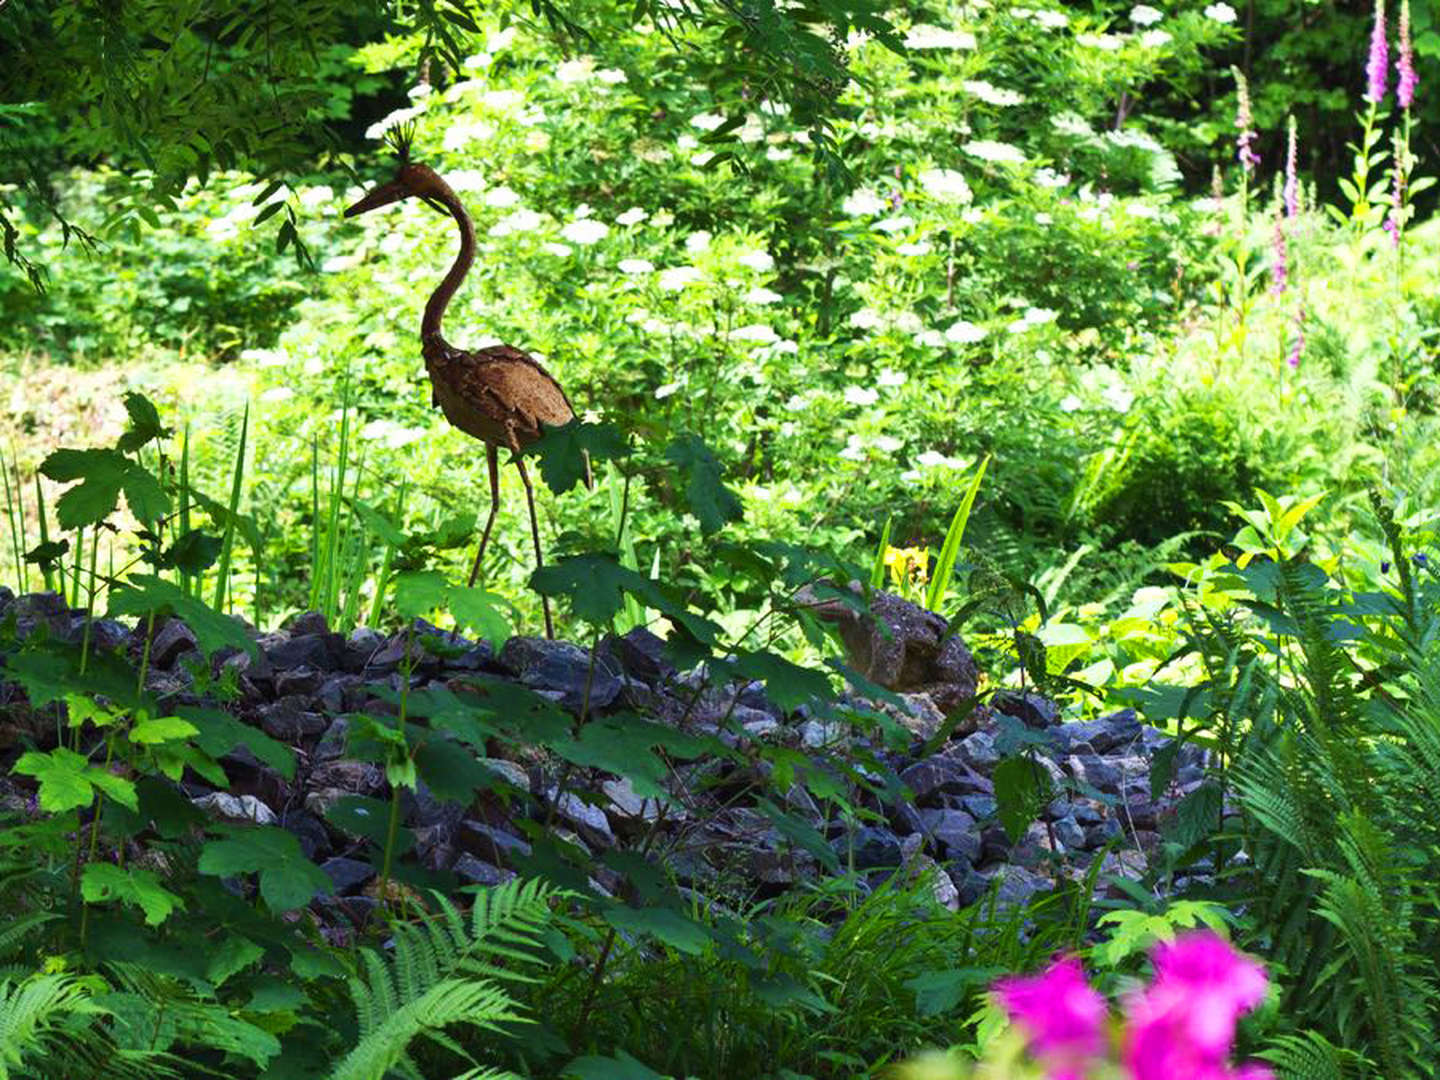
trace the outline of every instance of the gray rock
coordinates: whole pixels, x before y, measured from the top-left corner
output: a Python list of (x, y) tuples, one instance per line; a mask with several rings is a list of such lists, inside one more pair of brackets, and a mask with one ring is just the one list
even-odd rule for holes
[(835, 848), (843, 866), (852, 864), (858, 869), (889, 868), (900, 866), (903, 860), (902, 841), (888, 830), (863, 825), (848, 835), (831, 842), (831, 847)]
[(1061, 725), (1056, 731), (1065, 741), (1070, 752), (1079, 752), (1079, 743), (1088, 743), (1094, 753), (1104, 754), (1136, 742), (1141, 736), (1141, 725), (1133, 709), (1125, 709), (1093, 721)]
[(1119, 822), (1112, 818), (1105, 820), (1098, 824), (1084, 827), (1084, 848), (1091, 850), (1098, 849), (1122, 831)]
[(972, 865), (980, 860), (982, 846), (981, 831), (975, 819), (964, 810), (942, 809), (926, 809), (920, 811), (922, 831), (939, 845), (943, 854), (952, 858), (958, 856), (963, 858)]
[(573, 712), (578, 712), (587, 702), (591, 711), (603, 709), (615, 701), (622, 688), (622, 681), (604, 666), (601, 657), (597, 655), (592, 675), (590, 654), (572, 643), (519, 636), (508, 639), (500, 654), (499, 663), (517, 674), (522, 682), (535, 690), (558, 692), (560, 705)]
[(1057, 706), (1049, 700), (1035, 693), (1006, 690), (995, 694), (990, 703), (992, 708), (997, 712), (1017, 718), (1031, 728), (1043, 729), (1058, 725), (1059, 713)]
[(329, 633), (330, 628), (324, 616), (319, 611), (308, 611), (294, 617), (286, 628), (292, 637), (309, 634), (324, 634)]
[(608, 650), (615, 659), (621, 671), (626, 675), (648, 685), (655, 685), (675, 676), (675, 669), (665, 656), (663, 640), (644, 627), (636, 627), (621, 637), (607, 639)]
[(960, 741), (955, 752), (964, 762), (972, 768), (983, 773), (990, 773), (1000, 761), (1000, 755), (996, 749), (994, 736), (985, 731), (976, 731)]
[(236, 795), (226, 792), (217, 792), (192, 799), (192, 804), (212, 817), (234, 822), (249, 822), (262, 825), (275, 825), (278, 819), (274, 812), (259, 799), (252, 795)]
[(937, 754), (905, 769), (900, 775), (901, 781), (915, 793), (917, 802), (932, 800), (941, 794), (962, 796), (976, 794), (993, 795), (994, 789), (991, 781), (977, 772), (957, 757), (946, 754)]
[(347, 857), (332, 857), (321, 864), (321, 870), (329, 876), (334, 886), (334, 894), (341, 895), (355, 893), (376, 876), (376, 871), (370, 863)]
[[(308, 666), (324, 672), (332, 671), (339, 667), (344, 655), (344, 641), (338, 634), (324, 633), (302, 633), (290, 635), (282, 640), (277, 640), (265, 647), (265, 653), (275, 669), (282, 670)], [(277, 639), (281, 635), (272, 635)]]
[(990, 876), (998, 881), (997, 905), (1001, 908), (1022, 906), (1030, 901), (1036, 895), (1053, 887), (1048, 878), (1022, 866), (1008, 865), (998, 869)]
[(1122, 779), (1120, 769), (1109, 759), (1093, 754), (1076, 754), (1065, 759), (1066, 770), (1076, 779), (1083, 781), (1098, 790), (1107, 794), (1120, 794)]
[(309, 701), (305, 698), (292, 696), (280, 699), (274, 703), (261, 706), (259, 712), (262, 727), (266, 733), (281, 741), (293, 743), (308, 737), (320, 735), (326, 731), (331, 721), (323, 715), (308, 708)]
[(473, 820), (462, 821), (454, 840), (461, 849), (493, 864), (501, 866), (510, 866), (514, 858), (528, 856), (531, 852), (531, 847), (527, 842), (503, 829)]
[(279, 696), (298, 695), (311, 695), (320, 689), (324, 677), (320, 671), (306, 664), (296, 668), (278, 671), (274, 679), (275, 691)]
[(333, 760), (316, 766), (310, 776), (310, 786), (320, 788), (336, 788), (349, 793), (374, 797), (386, 789), (385, 773), (382, 767), (373, 763), (353, 760)]
[(513, 871), (496, 867), (468, 853), (460, 855), (452, 868), (455, 874), (469, 884), (492, 887), (506, 883), (516, 877)]
[(333, 761), (343, 756), (348, 741), (348, 721), (343, 717), (338, 717), (331, 721), (314, 751), (313, 758), (319, 762)]
[(151, 642), (150, 655), (150, 665), (159, 671), (169, 669), (185, 652), (194, 651), (199, 647), (196, 636), (185, 623), (177, 619), (168, 619), (156, 632)]

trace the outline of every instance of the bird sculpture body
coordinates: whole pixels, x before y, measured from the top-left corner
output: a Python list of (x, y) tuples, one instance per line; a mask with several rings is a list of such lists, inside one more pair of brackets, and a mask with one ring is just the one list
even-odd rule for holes
[[(395, 179), (374, 188), (344, 213), (348, 218), (414, 196), (453, 215), (460, 231), (460, 251), (454, 263), (426, 304), (421, 327), (422, 354), (432, 386), (432, 400), (454, 426), (486, 444), (491, 504), (469, 580), (474, 585), (499, 507), (499, 449), (512, 450), (526, 493), (537, 565), (544, 566), (532, 484), (519, 453), (542, 436), (542, 425), (561, 426), (575, 418), (574, 410), (560, 385), (538, 361), (521, 350), (503, 344), (472, 351), (459, 348), (446, 341), (440, 329), (444, 312), (472, 265), (475, 248), (474, 226), (459, 197), (439, 175), (424, 165), (403, 161)], [(548, 599), (542, 598), (547, 637), (555, 637)]]

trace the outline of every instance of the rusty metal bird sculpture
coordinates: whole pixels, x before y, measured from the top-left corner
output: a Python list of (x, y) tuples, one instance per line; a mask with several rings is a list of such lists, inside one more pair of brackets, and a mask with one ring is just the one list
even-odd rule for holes
[[(457, 258), (427, 302), (421, 325), (421, 349), (433, 390), (433, 401), (454, 426), (486, 444), (491, 504), (468, 583), (474, 585), (499, 507), (499, 448), (510, 448), (525, 488), (537, 565), (544, 567), (533, 486), (519, 452), (541, 437), (541, 425), (560, 426), (574, 420), (574, 409), (560, 385), (537, 360), (521, 350), (502, 344), (468, 352), (445, 341), (440, 328), (444, 312), (472, 265), (475, 248), (474, 225), (457, 194), (437, 173), (425, 165), (408, 161), (408, 139), (398, 142), (402, 160), (395, 178), (377, 186), (344, 212), (347, 219), (414, 196), (453, 215), (460, 231), (460, 249)], [(555, 637), (548, 599), (541, 596), (547, 637)]]

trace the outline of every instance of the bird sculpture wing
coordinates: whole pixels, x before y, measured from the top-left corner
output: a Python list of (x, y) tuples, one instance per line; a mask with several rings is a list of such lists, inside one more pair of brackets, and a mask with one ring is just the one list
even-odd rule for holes
[(504, 344), (470, 353), (451, 348), (430, 351), (426, 360), (440, 405), (453, 424), (485, 442), (516, 449), (539, 438), (542, 424), (561, 426), (574, 418), (574, 411), (562, 388), (537, 360), (520, 350)]

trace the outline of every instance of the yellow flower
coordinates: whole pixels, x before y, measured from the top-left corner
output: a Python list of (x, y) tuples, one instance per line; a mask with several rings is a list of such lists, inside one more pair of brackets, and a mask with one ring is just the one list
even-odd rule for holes
[(902, 592), (908, 592), (911, 587), (925, 584), (928, 579), (928, 548), (898, 548), (888, 545), (883, 560), (890, 572), (892, 581)]

